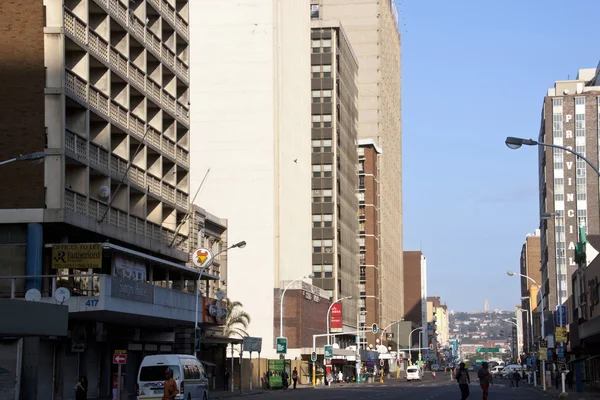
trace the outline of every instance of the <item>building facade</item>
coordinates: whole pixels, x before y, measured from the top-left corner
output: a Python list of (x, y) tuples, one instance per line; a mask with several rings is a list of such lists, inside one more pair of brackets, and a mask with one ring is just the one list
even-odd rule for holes
[(190, 16), (195, 22), (191, 30), (191, 52), (192, 80), (203, 84), (193, 87), (191, 116), (195, 130), (192, 150), (199, 156), (192, 159), (192, 188), (199, 185), (206, 171), (210, 171), (199, 197), (203, 205), (218, 215), (228, 215), (228, 237), (231, 242), (247, 240), (247, 247), (228, 252), (228, 296), (242, 303), (252, 319), (248, 332), (263, 339), (263, 356), (275, 356), (274, 308), (274, 288), (282, 288), (282, 282), (302, 278), (312, 273), (311, 178), (312, 153), (311, 146), (311, 34), (306, 2), (299, 0), (250, 0), (242, 3), (218, 0), (190, 2)]
[(438, 346), (445, 348), (449, 346), (449, 334), (450, 330), (449, 321), (449, 312), (447, 306), (444, 304), (436, 308), (436, 316), (438, 324), (437, 332), (438, 338), (437, 337)]
[(402, 318), (404, 295), (402, 220), (402, 196), (401, 85), (400, 54), (401, 44), (398, 29), (398, 15), (394, 1), (366, 0), (359, 2), (347, 0), (311, 0), (311, 19), (339, 20), (345, 28), (352, 47), (359, 61), (358, 88), (359, 95), (358, 104), (358, 134), (360, 139), (374, 139), (385, 151), (380, 156), (380, 236), (381, 314), (381, 324), (385, 326)]
[(312, 248), (313, 284), (329, 292), (332, 301), (341, 300), (343, 326), (332, 331), (356, 331), (359, 296), (359, 256), (357, 211), (359, 207), (358, 187), (357, 118), (357, 95), (356, 79), (358, 71), (358, 64), (340, 21), (312, 21), (311, 39), (312, 103), (311, 111), (312, 129)]
[(380, 239), (379, 228), (380, 224), (379, 171), (379, 156), (382, 150), (373, 139), (360, 139), (358, 143), (359, 165), (359, 205), (358, 214), (359, 226), (360, 274), (359, 288), (360, 292), (359, 309), (360, 315), (359, 332), (359, 340), (361, 347), (374, 342), (377, 338), (369, 328), (376, 322), (383, 329), (381, 317), (381, 281), (379, 257), (380, 253)]
[[(541, 259), (541, 275), (545, 309), (551, 312), (556, 310), (557, 305), (565, 304), (571, 293), (571, 276), (577, 267), (575, 259), (575, 245), (578, 241), (579, 227), (583, 226), (588, 234), (597, 234), (599, 225), (598, 212), (598, 181), (592, 171), (583, 160), (578, 159), (572, 154), (559, 149), (539, 146), (540, 177), (540, 211), (543, 218), (540, 223)], [(598, 119), (600, 103), (598, 95), (600, 89), (597, 85), (598, 76), (595, 69), (582, 69), (575, 80), (556, 81), (553, 87), (549, 89), (544, 100), (539, 141), (569, 147), (584, 155), (594, 164), (598, 166)], [(547, 328), (551, 328), (553, 319), (546, 313), (545, 318)]]
[[(44, 163), (30, 164), (22, 162), (2, 165), (2, 177), (9, 190), (0, 195), (0, 257), (10, 266), (0, 269), (1, 297), (34, 299), (40, 302), (68, 307), (68, 335), (26, 337), (0, 340), (0, 358), (12, 366), (2, 380), (0, 392), (10, 398), (20, 386), (22, 399), (74, 399), (74, 382), (82, 375), (89, 379), (88, 397), (110, 398), (116, 366), (111, 361), (116, 350), (127, 352), (122, 397), (136, 397), (136, 376), (143, 356), (162, 353), (194, 353), (193, 328), (197, 314), (204, 335), (223, 330), (224, 315), (210, 311), (224, 307), (220, 301), (202, 296), (196, 313), (198, 270), (188, 265), (191, 235), (189, 189), (190, 176), (189, 57), (189, 16), (187, 0), (139, 0), (135, 1), (79, 0), (25, 0), (1, 5), (0, 22), (5, 39), (0, 45), (4, 52), (0, 96), (0, 103), (10, 117), (0, 127), (0, 161), (37, 150), (45, 153)], [(222, 367), (225, 353), (204, 341), (198, 356)], [(207, 294), (222, 277), (209, 273), (203, 275)], [(213, 238), (224, 241), (226, 225), (218, 221)]]
[[(530, 280), (526, 278), (521, 277), (521, 307), (523, 312), (521, 315), (523, 347), (528, 354), (536, 338), (540, 337), (541, 328), (539, 324), (541, 308), (537, 308), (541, 303), (541, 295), (538, 303), (538, 295), (539, 291), (537, 285)], [(541, 253), (540, 230), (536, 229), (534, 234), (528, 234), (522, 247), (520, 258), (520, 273), (531, 278), (538, 284), (542, 285), (541, 272)], [(533, 321), (537, 321), (536, 325)]]
[(428, 323), (427, 312), (427, 269), (426, 258), (421, 251), (403, 251), (404, 267), (403, 273), (405, 282), (414, 282), (415, 284), (406, 286), (404, 292), (404, 310), (405, 320), (410, 321), (422, 328), (420, 334), (422, 337), (422, 342), (426, 343), (428, 336), (427, 321)]

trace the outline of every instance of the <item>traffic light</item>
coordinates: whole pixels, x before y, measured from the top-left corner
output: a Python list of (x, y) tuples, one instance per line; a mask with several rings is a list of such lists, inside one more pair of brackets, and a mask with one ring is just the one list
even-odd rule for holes
[(311, 354), (311, 359), (313, 362), (317, 361), (317, 354), (314, 350)]
[(377, 323), (373, 323), (372, 326), (372, 333), (376, 334), (378, 331), (378, 327)]

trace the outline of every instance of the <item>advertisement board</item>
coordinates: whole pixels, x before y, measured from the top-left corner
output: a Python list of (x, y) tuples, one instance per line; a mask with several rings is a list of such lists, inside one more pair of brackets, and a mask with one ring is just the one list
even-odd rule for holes
[(342, 332), (343, 323), (342, 314), (343, 316), (342, 309), (342, 303), (335, 303), (331, 306), (330, 319), (330, 332)]

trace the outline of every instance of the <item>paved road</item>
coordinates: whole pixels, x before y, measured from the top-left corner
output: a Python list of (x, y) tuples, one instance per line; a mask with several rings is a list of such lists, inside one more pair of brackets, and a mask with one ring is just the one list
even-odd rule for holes
[[(291, 389), (284, 391), (272, 391), (250, 397), (251, 400), (272, 399), (283, 399), (298, 400), (310, 397), (310, 400), (396, 400), (402, 398), (420, 400), (455, 400), (460, 398), (460, 393), (457, 384), (446, 379), (441, 381), (438, 374), (438, 380), (434, 381), (429, 377), (419, 382), (410, 382), (391, 380), (384, 383), (364, 384), (334, 385), (330, 387), (304, 388), (295, 390)], [(535, 400), (548, 399), (549, 397), (534, 389), (528, 387), (510, 388), (507, 382), (499, 382), (490, 389), (489, 400), (503, 400), (507, 399), (524, 400)], [(481, 400), (481, 390), (478, 384), (472, 382), (470, 400)]]

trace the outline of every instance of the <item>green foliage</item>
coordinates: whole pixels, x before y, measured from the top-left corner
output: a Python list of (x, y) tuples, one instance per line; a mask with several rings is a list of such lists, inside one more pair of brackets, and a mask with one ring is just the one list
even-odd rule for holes
[(224, 327), (224, 335), (228, 337), (237, 336), (242, 337), (249, 336), (246, 330), (251, 322), (251, 318), (249, 314), (243, 310), (243, 304), (238, 301), (232, 301), (228, 298), (225, 299), (227, 307), (227, 314), (226, 323)]

